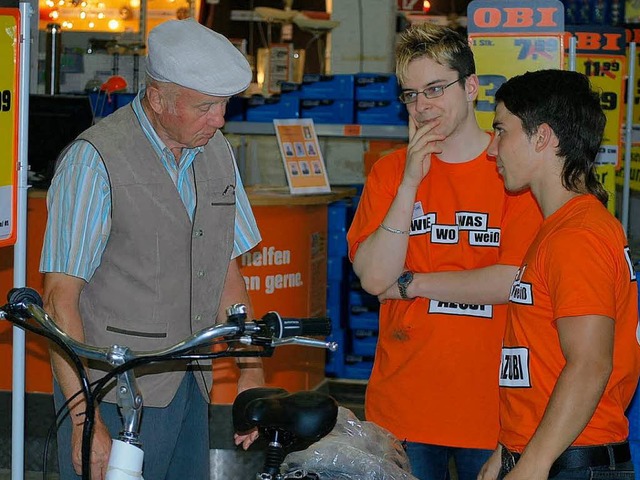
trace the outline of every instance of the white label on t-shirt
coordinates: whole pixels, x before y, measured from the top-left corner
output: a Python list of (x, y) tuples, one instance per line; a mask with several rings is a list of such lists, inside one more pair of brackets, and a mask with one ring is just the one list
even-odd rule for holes
[(512, 303), (527, 305), (533, 305), (532, 285), (527, 283), (522, 283), (517, 281), (512, 284), (509, 299)]
[(516, 275), (510, 291), (509, 302), (525, 305), (533, 305), (532, 284), (521, 281), (527, 268), (527, 264), (525, 264), (520, 267), (516, 273)]
[(431, 232), (432, 225), (435, 224), (436, 218), (436, 213), (430, 213), (413, 219), (411, 225), (410, 230), (412, 235), (425, 234)]
[(433, 313), (453, 315), (461, 315), (485, 318), (492, 318), (492, 305), (479, 305), (459, 303), (438, 301), (439, 300), (430, 300), (428, 312)]
[(486, 231), (488, 227), (488, 213), (481, 213), (465, 211), (457, 211), (456, 214), (456, 223), (461, 231), (465, 230)]
[(431, 235), (431, 242), (439, 244), (457, 244), (459, 238), (457, 225), (433, 225)]
[(412, 215), (412, 219), (415, 219), (424, 216), (424, 213), (421, 201), (414, 202), (414, 206)]
[(490, 228), (486, 231), (469, 231), (469, 244), (473, 246), (483, 246), (500, 247), (500, 236), (501, 230), (498, 228)]
[(500, 369), (499, 383), (500, 387), (521, 388), (527, 388), (531, 387), (529, 371), (529, 353), (527, 348), (521, 347), (503, 347)]
[(626, 262), (630, 272), (630, 281), (632, 281), (636, 280), (636, 274), (635, 269), (632, 262), (630, 253), (630, 249), (628, 246), (624, 248), (624, 253)]

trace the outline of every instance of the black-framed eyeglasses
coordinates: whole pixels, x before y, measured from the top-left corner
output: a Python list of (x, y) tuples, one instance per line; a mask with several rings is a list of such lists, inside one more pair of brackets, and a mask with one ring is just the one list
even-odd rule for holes
[(448, 84), (439, 86), (434, 86), (428, 87), (421, 91), (410, 90), (404, 91), (399, 95), (399, 100), (404, 104), (410, 104), (416, 102), (418, 98), (419, 94), (423, 94), (427, 99), (431, 99), (436, 98), (442, 96), (447, 88), (465, 79), (466, 75), (455, 80)]

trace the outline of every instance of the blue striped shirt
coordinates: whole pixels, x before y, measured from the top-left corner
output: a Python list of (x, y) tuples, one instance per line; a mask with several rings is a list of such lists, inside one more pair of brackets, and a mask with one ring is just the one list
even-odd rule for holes
[[(109, 236), (111, 224), (111, 203), (110, 186), (105, 166), (98, 153), (92, 145), (85, 141), (77, 141), (68, 149), (53, 179), (47, 195), (47, 203), (49, 212), (40, 265), (40, 272), (61, 272), (89, 281), (99, 266)], [(140, 101), (144, 94), (142, 90), (131, 104), (143, 131), (174, 183), (189, 215), (193, 219), (196, 201), (195, 184), (191, 166), (197, 154), (202, 152), (202, 148), (183, 149), (180, 161), (177, 165), (174, 156), (156, 134), (143, 109)], [(236, 166), (236, 211), (233, 254), (234, 258), (253, 248), (261, 239), (248, 199)]]

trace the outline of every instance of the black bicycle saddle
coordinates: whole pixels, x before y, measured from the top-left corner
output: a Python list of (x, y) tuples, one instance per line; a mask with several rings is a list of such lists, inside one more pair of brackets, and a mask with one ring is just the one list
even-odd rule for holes
[(232, 410), (234, 427), (237, 432), (246, 432), (257, 426), (259, 430), (277, 430), (290, 434), (293, 438), (291, 443), (297, 443), (301, 446), (315, 442), (329, 433), (336, 424), (338, 409), (337, 402), (329, 395), (311, 391), (303, 391), (290, 394), (285, 389), (260, 387), (244, 391), (237, 396), (234, 402)]

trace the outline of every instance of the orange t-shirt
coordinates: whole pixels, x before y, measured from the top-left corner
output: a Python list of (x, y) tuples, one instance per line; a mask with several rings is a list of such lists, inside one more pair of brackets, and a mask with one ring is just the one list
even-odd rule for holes
[[(365, 406), (367, 419), (378, 423), (399, 438), (422, 443), (473, 448), (495, 448), (498, 434), (498, 387), (495, 376), (499, 366), (501, 342), (507, 306), (453, 304), (424, 298), (410, 300), (390, 300), (380, 307), (379, 336), (374, 365), (366, 393)], [(506, 194), (495, 164), (484, 153), (477, 158), (462, 164), (446, 164), (433, 155), (429, 172), (420, 185), (415, 200), (411, 231), (405, 265), (414, 272), (458, 271), (500, 264), (519, 265), (541, 222), (541, 214), (530, 193), (514, 196)], [(388, 154), (375, 163), (369, 175), (354, 219), (347, 236), (352, 260), (360, 243), (378, 228), (394, 199), (403, 174), (407, 148)]]
[(588, 315), (603, 315), (615, 320), (613, 371), (593, 417), (573, 444), (579, 446), (625, 441), (628, 435), (628, 424), (624, 413), (635, 391), (640, 371), (640, 347), (636, 339), (636, 329), (638, 325), (638, 296), (636, 280), (624, 233), (619, 223), (592, 194), (575, 197), (545, 220), (525, 259), (512, 288), (500, 373), (500, 442), (511, 450), (521, 452), (530, 440), (540, 422), (557, 380), (565, 364), (555, 323), (558, 318)]

